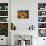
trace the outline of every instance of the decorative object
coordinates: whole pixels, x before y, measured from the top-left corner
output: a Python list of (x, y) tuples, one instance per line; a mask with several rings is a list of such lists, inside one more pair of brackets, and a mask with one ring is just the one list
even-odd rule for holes
[(18, 16), (16, 16), (20, 19), (28, 19), (29, 17), (29, 11), (27, 10), (18, 10)]
[(8, 23), (0, 23), (0, 35), (5, 35), (5, 37), (8, 37)]
[(35, 27), (32, 25), (33, 26), (29, 26), (29, 30), (34, 30)]
[(1, 7), (0, 5), (0, 9), (1, 11)]
[(11, 24), (11, 30), (16, 30), (16, 26), (12, 23)]
[(46, 11), (38, 11), (38, 16), (46, 16)]
[(38, 22), (46, 22), (46, 17), (38, 17)]
[(8, 16), (8, 11), (0, 11), (0, 16)]
[(45, 12), (42, 12), (42, 15), (45, 15)]
[(45, 10), (46, 8), (46, 3), (38, 3), (38, 10)]
[[(22, 40), (24, 40), (26, 45), (28, 45), (26, 44), (32, 45), (32, 41), (30, 40), (32, 40), (32, 36), (28, 35), (19, 35)], [(27, 42), (26, 43), (26, 41), (27, 41)], [(28, 44), (28, 42), (29, 42), (29, 43)]]
[(8, 3), (0, 3), (0, 10), (8, 10)]
[(32, 45), (32, 36), (30, 35), (22, 35), (16, 34), (15, 37), (16, 35), (15, 40), (15, 45), (18, 46), (27, 46), (25, 45), (29, 46)]
[(8, 17), (0, 17), (0, 22), (9, 22), (7, 21)]
[(46, 28), (46, 23), (39, 23), (38, 26), (38, 28)]
[(8, 23), (0, 23), (0, 30), (8, 30)]
[(8, 10), (8, 6), (5, 6), (5, 10)]
[(46, 29), (39, 29), (39, 37), (46, 37)]

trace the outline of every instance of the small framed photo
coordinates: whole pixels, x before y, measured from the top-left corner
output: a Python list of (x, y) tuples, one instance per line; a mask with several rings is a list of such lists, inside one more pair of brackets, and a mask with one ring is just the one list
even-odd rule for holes
[(28, 19), (29, 17), (29, 11), (27, 10), (18, 10), (17, 14), (17, 18), (20, 19)]

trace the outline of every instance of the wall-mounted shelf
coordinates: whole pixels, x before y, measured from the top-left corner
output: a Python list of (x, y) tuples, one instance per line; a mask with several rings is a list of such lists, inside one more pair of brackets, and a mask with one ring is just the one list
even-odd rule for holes
[(46, 10), (37, 10), (40, 11), (46, 11)]
[(9, 17), (7, 16), (0, 16), (1, 17)]
[(40, 23), (46, 23), (46, 22), (37, 22)]
[(0, 10), (1, 11), (9, 11), (7, 10)]
[(40, 17), (46, 17), (46, 15), (42, 16), (37, 16)]
[(46, 28), (37, 28), (40, 29), (46, 29)]
[(38, 33), (39, 31), (38, 35), (39, 33), (39, 37), (46, 37), (46, 3), (39, 3), (38, 6)]
[(0, 28), (1, 32), (0, 30), (0, 35), (5, 35), (5, 37), (8, 37), (8, 3), (0, 3)]
[(0, 22), (1, 23), (9, 23), (7, 22)]

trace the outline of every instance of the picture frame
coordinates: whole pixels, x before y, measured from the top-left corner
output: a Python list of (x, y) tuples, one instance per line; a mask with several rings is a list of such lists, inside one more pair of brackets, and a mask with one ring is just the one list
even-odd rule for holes
[(29, 19), (29, 10), (18, 10), (17, 13), (17, 18), (20, 19)]

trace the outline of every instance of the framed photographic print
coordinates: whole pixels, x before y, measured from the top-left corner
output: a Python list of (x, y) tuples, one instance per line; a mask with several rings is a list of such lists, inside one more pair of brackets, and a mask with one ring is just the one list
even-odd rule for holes
[(27, 10), (18, 10), (17, 13), (17, 18), (20, 19), (28, 19), (29, 17), (29, 11)]

